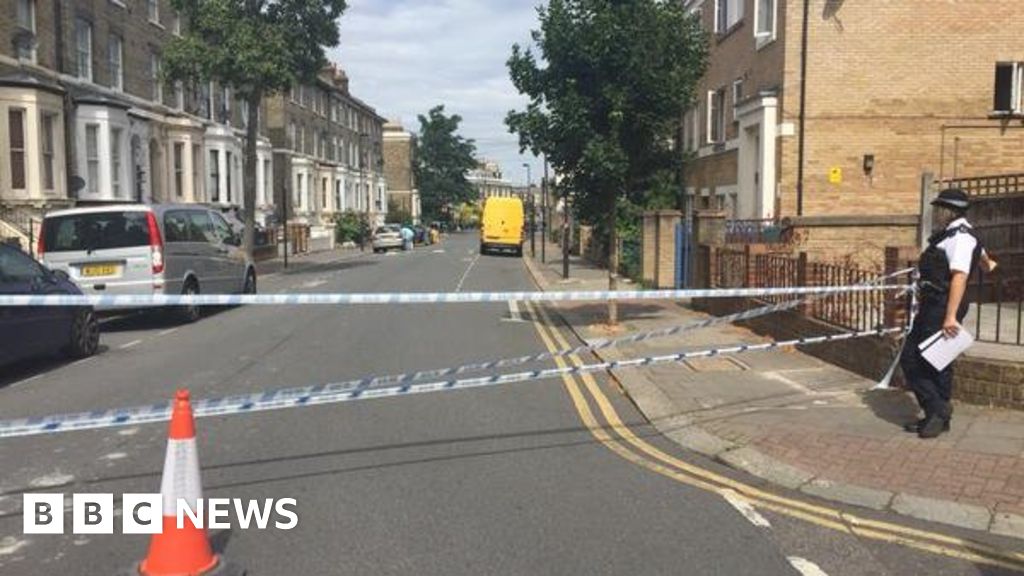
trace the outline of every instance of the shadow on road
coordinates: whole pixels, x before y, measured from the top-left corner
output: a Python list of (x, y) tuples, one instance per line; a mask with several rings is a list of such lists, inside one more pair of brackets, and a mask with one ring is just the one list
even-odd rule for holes
[[(136, 311), (109, 317), (101, 321), (100, 328), (102, 333), (112, 333), (153, 330), (172, 328), (186, 325), (172, 311), (165, 309), (159, 310), (148, 310)], [(206, 306), (203, 309), (203, 316), (198, 322), (205, 322), (232, 307)]]
[[(70, 365), (80, 360), (66, 357), (57, 353), (20, 361), (13, 364), (3, 366), (2, 376), (0, 376), (0, 390), (12, 384)], [(101, 343), (95, 355), (103, 354), (108, 351), (109, 347)]]
[[(277, 273), (282, 276), (294, 276), (313, 273), (335, 272), (370, 266), (374, 266), (378, 264), (377, 260), (361, 257), (334, 262), (282, 269)], [(370, 254), (366, 254), (362, 256), (370, 256)]]
[(880, 419), (900, 427), (918, 418), (918, 406), (903, 389), (891, 389), (865, 392), (862, 397), (864, 404)]

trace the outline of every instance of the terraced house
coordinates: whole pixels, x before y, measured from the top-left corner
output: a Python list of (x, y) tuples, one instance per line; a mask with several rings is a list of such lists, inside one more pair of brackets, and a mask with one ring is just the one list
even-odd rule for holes
[(289, 214), (312, 225), (325, 225), (336, 213), (351, 210), (368, 213), (372, 222), (383, 223), (387, 210), (387, 188), (383, 170), (383, 127), (385, 120), (371, 107), (349, 93), (349, 80), (344, 71), (333, 65), (321, 72), (315, 83), (298, 85), (287, 94), (280, 94), (265, 100), (267, 126), (274, 148), (276, 190), (288, 192)]
[(710, 38), (710, 66), (700, 84), (697, 100), (684, 116), (683, 147), (691, 158), (684, 177), (693, 206), (725, 210), (729, 218), (783, 221), (803, 248), (833, 258), (881, 253), (882, 246), (913, 245), (921, 206), (922, 175), (930, 172), (936, 180), (1024, 172), (1024, 73), (1024, 35), (1008, 23), (1020, 20), (1020, 0), (992, 0), (864, 2), (845, 0), (686, 0), (686, 6), (700, 17)]

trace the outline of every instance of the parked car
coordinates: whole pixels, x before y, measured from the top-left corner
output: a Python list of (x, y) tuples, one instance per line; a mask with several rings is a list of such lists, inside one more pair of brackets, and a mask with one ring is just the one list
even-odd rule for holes
[[(94, 313), (91, 307), (32, 306), (28, 307), (0, 307), (0, 366), (21, 360), (56, 352), (61, 352), (72, 358), (86, 357), (95, 353), (99, 343), (99, 327)], [(49, 270), (15, 247), (0, 243), (0, 295), (38, 294), (43, 295), (80, 295), (81, 291), (63, 272)]]
[(401, 234), (401, 227), (396, 224), (387, 224), (377, 228), (373, 233), (372, 242), (373, 251), (376, 253), (385, 252), (390, 249), (402, 249), (403, 245), (403, 240)]
[[(255, 293), (257, 284), (256, 268), (240, 247), (241, 239), (217, 210), (195, 205), (133, 205), (80, 208), (51, 212), (44, 218), (37, 251), (46, 264), (56, 270), (62, 270), (87, 293), (140, 294)], [(189, 322), (197, 320), (201, 314), (199, 306), (186, 306), (176, 310), (182, 320)]]

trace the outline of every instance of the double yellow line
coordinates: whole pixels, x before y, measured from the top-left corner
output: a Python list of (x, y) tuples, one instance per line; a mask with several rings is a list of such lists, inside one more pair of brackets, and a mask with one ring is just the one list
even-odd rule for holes
[[(621, 419), (610, 401), (591, 374), (586, 373), (575, 376), (562, 374), (563, 383), (579, 416), (594, 438), (617, 455), (637, 465), (687, 485), (719, 494), (734, 492), (758, 507), (833, 530), (856, 536), (900, 545), (935, 554), (1024, 572), (1024, 553), (1000, 550), (988, 545), (957, 537), (863, 517), (834, 508), (809, 503), (766, 491), (689, 463), (665, 452), (638, 437)], [(543, 306), (527, 302), (537, 332), (550, 352), (572, 348)], [(560, 368), (585, 364), (576, 354), (567, 358), (555, 356), (555, 362)], [(592, 401), (606, 424), (601, 423), (591, 408)]]

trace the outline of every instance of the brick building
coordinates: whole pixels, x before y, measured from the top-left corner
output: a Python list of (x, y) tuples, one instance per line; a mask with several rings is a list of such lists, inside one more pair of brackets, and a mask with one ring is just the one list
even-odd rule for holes
[(914, 245), (920, 204), (922, 173), (931, 172), (938, 178), (1024, 172), (1024, 36), (1003, 23), (1015, 20), (1021, 8), (1018, 0), (851, 2), (840, 0), (807, 0), (806, 71), (802, 70), (804, 0), (686, 0), (687, 7), (698, 14), (710, 35), (710, 66), (698, 89), (698, 100), (684, 116), (683, 145), (692, 158), (685, 171), (687, 190), (696, 207), (720, 208), (737, 219), (779, 219), (787, 221), (803, 248), (838, 258), (878, 252), (883, 245)]
[(281, 94), (265, 99), (267, 129), (274, 147), (275, 187), (278, 191), (289, 191), (289, 218), (313, 224), (325, 224), (337, 213), (349, 210), (368, 212), (373, 223), (383, 223), (387, 209), (383, 153), (383, 120), (372, 107), (350, 94), (348, 76), (334, 65), (322, 71), (315, 83), (298, 85), (287, 94)]
[[(0, 164), (0, 194), (7, 223), (21, 224), (46, 210), (76, 204), (112, 202), (204, 202), (225, 206), (241, 206), (245, 105), (215, 81), (191, 87), (161, 81), (162, 49), (185, 25), (167, 0), (76, 0), (72, 2), (44, 2), (40, 0), (4, 0), (0, 18), (0, 152), (5, 161)], [(257, 210), (271, 210), (272, 167), (270, 141), (262, 137), (258, 143)], [(85, 182), (77, 191), (70, 184), (76, 176)]]
[(411, 215), (414, 223), (419, 223), (421, 215), (421, 204), (414, 173), (414, 165), (416, 157), (417, 139), (415, 135), (405, 130), (399, 122), (387, 122), (383, 128), (384, 172), (388, 190), (388, 201)]

